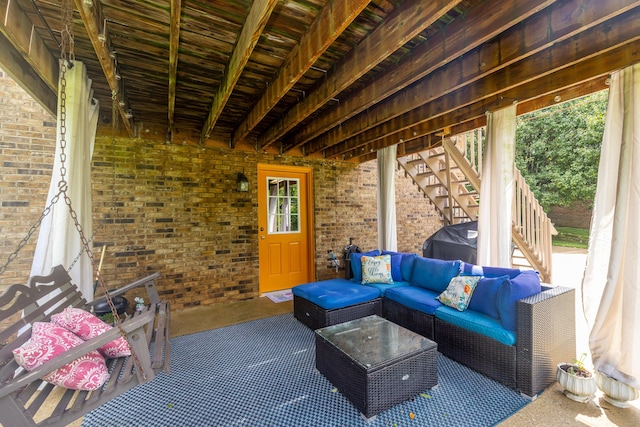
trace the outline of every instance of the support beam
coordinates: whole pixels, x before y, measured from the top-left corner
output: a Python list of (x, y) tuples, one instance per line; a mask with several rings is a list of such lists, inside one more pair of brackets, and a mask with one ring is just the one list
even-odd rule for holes
[[(555, 97), (562, 88), (586, 84), (586, 88), (591, 87), (596, 88), (602, 87), (602, 83), (597, 83), (598, 79), (603, 79), (611, 72), (638, 62), (640, 58), (640, 35), (632, 41), (616, 48), (588, 57), (581, 61), (536, 79), (503, 91), (488, 98), (482, 97), (469, 105), (467, 101), (466, 91), (476, 92), (475, 84), (464, 87), (445, 97), (429, 104), (430, 108), (448, 112), (420, 122), (416, 121), (416, 125), (411, 128), (412, 136), (418, 137), (430, 134), (440, 129), (460, 122), (462, 118), (467, 119), (478, 118), (489, 110), (496, 110), (507, 106), (512, 103), (514, 99), (536, 101), (540, 96)], [(398, 143), (398, 133), (387, 138), (379, 140), (348, 151), (337, 157), (347, 160), (365, 155), (385, 146)], [(582, 89), (574, 89), (576, 93), (580, 93)], [(521, 111), (526, 111), (535, 107), (530, 107)]]
[(219, 88), (214, 97), (212, 105), (202, 130), (200, 139), (201, 143), (208, 139), (234, 88), (260, 37), (278, 0), (255, 0), (253, 3), (240, 35), (227, 65)]
[(327, 3), (320, 12), (300, 41), (291, 51), (285, 60), (276, 79), (270, 83), (260, 99), (234, 133), (232, 141), (232, 149), (239, 142), (245, 139), (253, 129), (278, 102), (342, 33), (368, 4), (371, 0), (336, 0)]
[[(371, 109), (368, 115), (362, 115), (350, 120), (339, 129), (334, 130), (319, 138), (306, 148), (306, 153), (312, 153), (332, 142), (331, 138), (343, 141), (325, 149), (325, 157), (332, 157), (414, 125), (449, 111), (440, 109), (442, 105), (436, 102), (429, 102), (430, 108), (425, 108), (424, 101), (435, 100), (466, 86), (463, 97), (469, 100), (452, 108), (456, 109), (474, 102), (480, 97), (488, 98), (507, 89), (517, 86), (578, 62), (588, 57), (596, 56), (629, 41), (640, 38), (635, 26), (640, 25), (640, 8), (635, 8), (622, 15), (601, 23), (584, 32), (565, 38), (560, 42), (555, 40), (548, 48), (514, 63), (510, 61), (508, 66), (503, 66), (502, 58), (509, 57), (500, 47), (500, 43), (492, 44), (443, 67), (419, 83)], [(588, 80), (577, 74), (574, 81)], [(406, 112), (398, 116), (397, 111)], [(347, 134), (356, 135), (348, 139)], [(527, 53), (520, 53), (521, 57)]]
[[(466, 12), (463, 18), (456, 19), (428, 40), (415, 48), (411, 54), (404, 58), (393, 68), (378, 77), (374, 81), (355, 92), (324, 114), (318, 117), (286, 139), (283, 148), (284, 153), (305, 143), (399, 91), (447, 63), (454, 60), (542, 9), (554, 2), (549, 0), (513, 0), (507, 4), (503, 3), (498, 9), (492, 1), (480, 2)], [(586, 0), (578, 0), (584, 4)]]
[(307, 97), (288, 111), (285, 116), (263, 133), (258, 141), (258, 148), (267, 149), (287, 132), (345, 89), (398, 49), (457, 5), (457, 1), (434, 0), (429, 2), (413, 1), (404, 2), (390, 14), (386, 18), (384, 22), (379, 26), (336, 65), (334, 73)]
[(0, 33), (0, 67), (45, 109), (53, 118), (57, 117), (57, 92), (50, 87), (35, 70), (15, 48), (7, 39), (4, 34)]
[(181, 11), (181, 0), (171, 0), (170, 33), (169, 48), (170, 46), (169, 63), (168, 80), (169, 84), (168, 91), (168, 140), (172, 142), (173, 138), (176, 88), (179, 44)]
[(0, 1), (0, 32), (1, 38), (0, 45), (2, 49), (0, 53), (0, 62), (7, 73), (38, 101), (49, 112), (56, 116), (59, 67), (59, 60), (49, 52), (46, 45), (25, 13), (15, 1)]
[(108, 34), (102, 34), (106, 39), (105, 43), (101, 41), (101, 31), (103, 31), (105, 19), (102, 13), (99, 1), (94, 1), (90, 3), (86, 3), (82, 0), (74, 0), (76, 7), (79, 11), (87, 33), (89, 37), (111, 91), (115, 95), (117, 100), (114, 104), (118, 110), (121, 120), (127, 131), (130, 138), (134, 136), (132, 123), (130, 118), (127, 114), (128, 101), (122, 89), (124, 78), (116, 68), (115, 60), (110, 57), (111, 45), (109, 39)]

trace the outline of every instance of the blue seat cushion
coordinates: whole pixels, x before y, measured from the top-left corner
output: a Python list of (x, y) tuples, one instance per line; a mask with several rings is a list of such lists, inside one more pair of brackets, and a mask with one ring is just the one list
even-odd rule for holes
[(413, 266), (411, 280), (412, 284), (441, 294), (447, 287), (453, 277), (457, 276), (460, 272), (460, 265), (461, 261), (457, 260), (453, 261), (436, 259), (421, 257), (416, 257), (413, 262)]
[(405, 286), (403, 287), (397, 287), (386, 290), (385, 297), (412, 309), (431, 315), (433, 315), (436, 309), (443, 305), (435, 298), (440, 294), (429, 290), (414, 286)]
[(338, 278), (315, 282), (299, 285), (292, 288), (293, 295), (303, 298), (327, 310), (342, 308), (370, 301), (374, 299), (379, 298), (381, 294), (379, 289), (369, 286), (358, 284), (342, 278)]
[(397, 283), (395, 280), (393, 284), (386, 284), (378, 283), (368, 284), (365, 286), (371, 286), (376, 288), (380, 290), (381, 294), (381, 296), (385, 296), (387, 289), (392, 289), (398, 287), (408, 286), (411, 284), (408, 282), (398, 281)]
[(455, 309), (443, 305), (435, 310), (435, 317), (439, 319), (462, 328), (488, 337), (508, 346), (514, 346), (516, 342), (516, 333), (503, 327), (500, 321), (490, 316), (477, 312), (468, 309), (461, 312)]

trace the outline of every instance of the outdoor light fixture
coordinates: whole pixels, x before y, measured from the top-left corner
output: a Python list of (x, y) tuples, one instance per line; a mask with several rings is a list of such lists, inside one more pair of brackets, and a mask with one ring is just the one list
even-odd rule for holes
[(239, 172), (237, 176), (237, 191), (240, 192), (248, 192), (249, 190), (249, 182), (247, 177), (246, 176), (243, 172)]

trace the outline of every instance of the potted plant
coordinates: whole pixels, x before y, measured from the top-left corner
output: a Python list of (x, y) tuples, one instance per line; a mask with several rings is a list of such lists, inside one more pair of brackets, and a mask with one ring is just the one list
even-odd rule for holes
[(597, 386), (604, 394), (603, 399), (616, 407), (623, 408), (627, 408), (630, 406), (628, 402), (636, 399), (639, 397), (639, 393), (637, 389), (631, 386), (605, 374), (599, 371), (596, 371), (595, 378)]
[(557, 380), (564, 389), (564, 394), (569, 398), (575, 401), (583, 403), (587, 402), (590, 396), (594, 394), (596, 390), (596, 385), (594, 375), (584, 366), (584, 360), (586, 357), (586, 353), (583, 353), (579, 359), (574, 359), (573, 363), (562, 362), (557, 365)]

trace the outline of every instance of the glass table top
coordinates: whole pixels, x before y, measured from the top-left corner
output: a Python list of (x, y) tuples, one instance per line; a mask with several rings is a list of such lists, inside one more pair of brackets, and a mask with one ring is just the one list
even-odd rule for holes
[(367, 317), (319, 329), (314, 332), (334, 346), (341, 350), (357, 363), (366, 369), (372, 369), (396, 360), (405, 358), (437, 346), (436, 343), (424, 337), (398, 325), (376, 315)]

